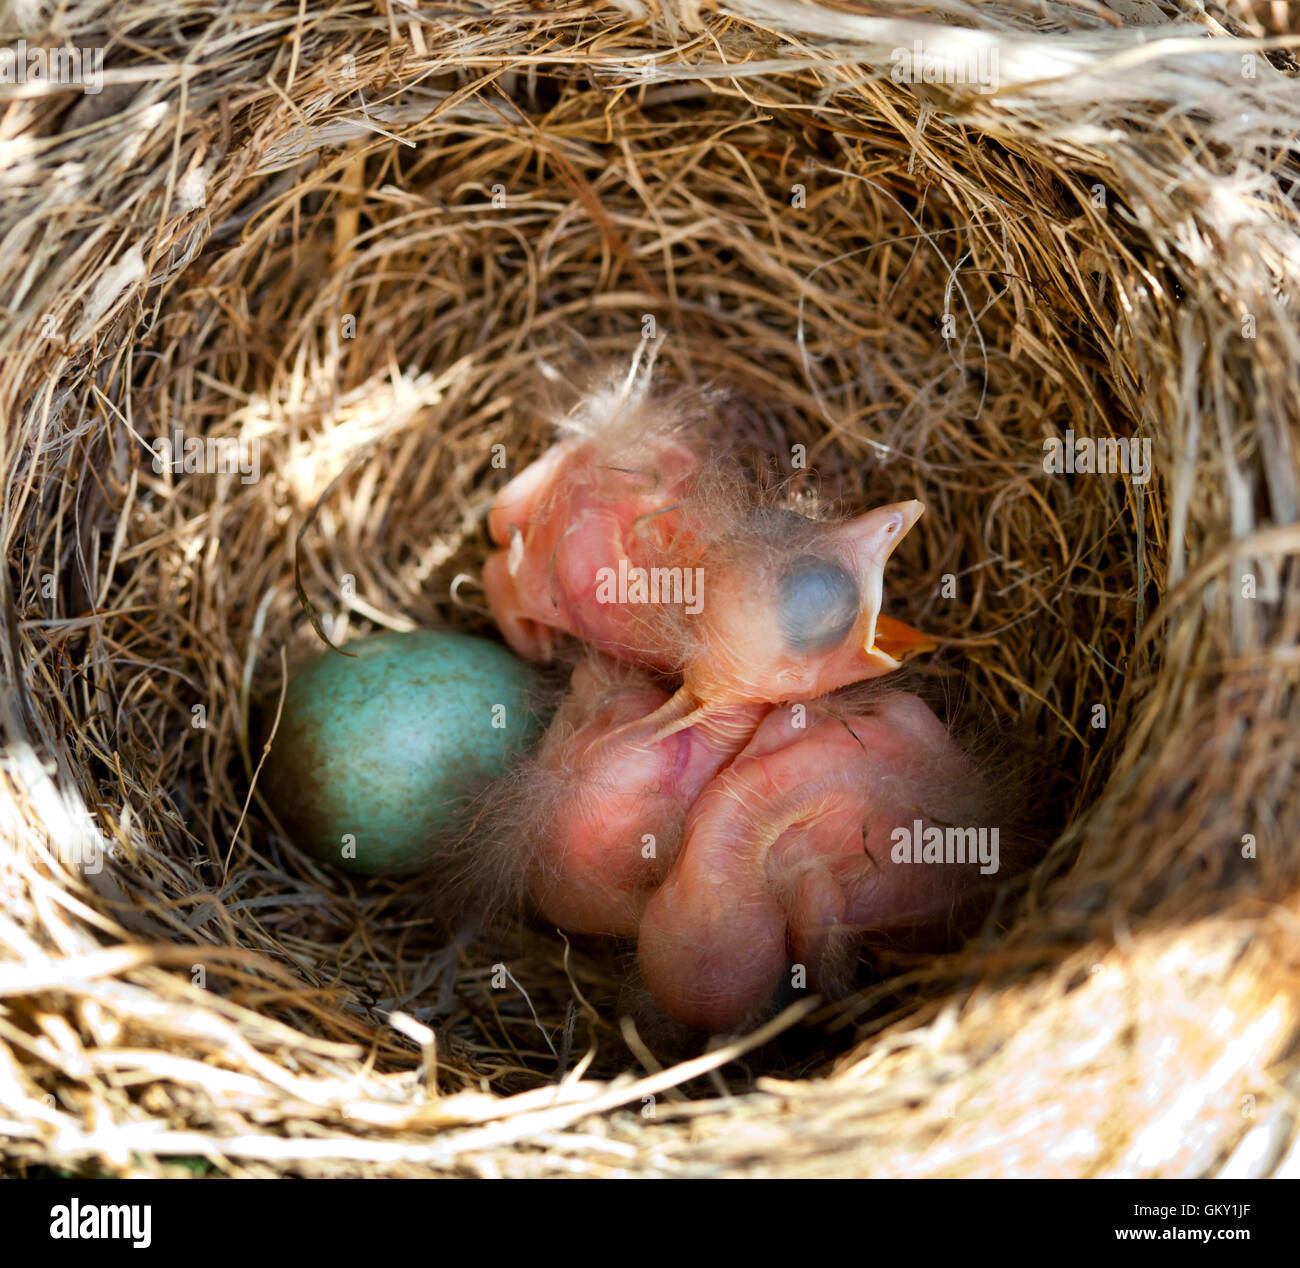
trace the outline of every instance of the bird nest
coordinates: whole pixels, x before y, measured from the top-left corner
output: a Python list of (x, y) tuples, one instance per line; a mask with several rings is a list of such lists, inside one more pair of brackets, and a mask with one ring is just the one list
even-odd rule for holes
[[(40, 78), (0, 83), (1, 408), (4, 470), (0, 808), (0, 1134), (6, 1170), (128, 1174), (1250, 1174), (1297, 1166), (1293, 1050), (1300, 1028), (1297, 630), (1300, 240), (1297, 67), (1260, 6), (1159, 0), (888, 4), (729, 0), (513, 5), (159, 5), (150, 0), (20, 4), (0, 44), (104, 50), (102, 92)], [(568, 383), (632, 357), (649, 338), (661, 381), (716, 393), (774, 479), (848, 509), (919, 496), (929, 509), (891, 564), (891, 610), (943, 640), (922, 671), (1026, 741), (1042, 763), (1025, 796), (1053, 827), (1038, 861), (961, 951), (891, 962), (849, 1001), (802, 1000), (751, 1035), (669, 1056), (620, 1012), (620, 963), (540, 925), (516, 922), (471, 937), (417, 883), (348, 878), (276, 835), (254, 793), (262, 720), (295, 664), (322, 648), (295, 581), (333, 639), (437, 624), (493, 635), (477, 586), (492, 494), (545, 445)]]

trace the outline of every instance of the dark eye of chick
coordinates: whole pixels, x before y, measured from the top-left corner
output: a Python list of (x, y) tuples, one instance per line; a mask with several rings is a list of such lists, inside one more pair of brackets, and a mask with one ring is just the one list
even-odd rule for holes
[(783, 573), (778, 589), (778, 618), (785, 643), (789, 651), (810, 653), (827, 651), (842, 642), (854, 625), (860, 609), (860, 590), (854, 577), (839, 564), (811, 556), (800, 556), (793, 559)]

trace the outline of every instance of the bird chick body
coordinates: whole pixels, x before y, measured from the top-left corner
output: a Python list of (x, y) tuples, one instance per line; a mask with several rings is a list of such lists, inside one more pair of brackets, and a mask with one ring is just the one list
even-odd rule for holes
[(668, 647), (659, 606), (602, 600), (603, 585), (620, 570), (667, 568), (689, 555), (679, 504), (692, 495), (699, 470), (699, 459), (685, 443), (667, 431), (650, 428), (637, 437), (621, 431), (621, 443), (573, 437), (554, 446), (503, 488), (489, 513), (489, 533), (500, 549), (489, 557), (484, 568), (484, 587), (493, 615), (511, 647), (526, 660), (551, 661), (558, 634), (570, 634), (606, 654), (662, 669), (672, 669), (676, 658)]
[(634, 723), (660, 709), (668, 694), (640, 670), (591, 655), (575, 668), (568, 693), (524, 776), (515, 775), (512, 821), (528, 816), (525, 829), (496, 837), (513, 843), (530, 904), (544, 919), (569, 932), (636, 939), (641, 983), (664, 1014), (689, 1027), (710, 1031), (737, 1030), (769, 1009), (794, 965), (802, 965), (806, 987), (835, 995), (852, 985), (864, 943), (882, 935), (896, 946), (917, 946), (959, 910), (974, 907), (991, 889), (975, 854), (965, 864), (895, 860), (894, 833), (930, 825), (987, 827), (994, 805), (986, 780), (926, 704), (911, 692), (868, 688), (875, 698), (855, 706), (746, 704), (730, 707), (658, 740), (634, 735)]
[[(917, 500), (890, 504), (843, 522), (824, 522), (766, 504), (725, 457), (703, 460), (686, 437), (673, 405), (653, 400), (642, 388), (629, 399), (595, 397), (582, 407), (587, 429), (556, 444), (503, 488), (489, 512), (489, 531), (498, 549), (485, 564), (484, 585), (490, 607), (509, 644), (527, 660), (550, 660), (560, 635), (572, 635), (603, 653), (682, 678), (681, 689), (635, 728), (637, 737), (661, 736), (735, 705), (811, 699), (852, 683), (890, 673), (912, 654), (935, 646), (925, 635), (882, 613), (883, 575), (888, 558), (925, 509)], [(644, 595), (610, 583), (630, 575), (651, 579)], [(611, 418), (596, 426), (602, 408)]]
[(645, 986), (663, 1010), (680, 1023), (710, 1031), (734, 1030), (769, 1007), (794, 964), (803, 965), (809, 986), (832, 993), (848, 985), (865, 937), (884, 931), (905, 944), (946, 920), (965, 901), (990, 889), (978, 858), (967, 864), (896, 861), (897, 833), (935, 825), (987, 826), (991, 798), (979, 773), (924, 702), (909, 692), (893, 692), (868, 711), (845, 717), (809, 709), (805, 728), (796, 709), (776, 708), (768, 712), (745, 747), (697, 796), (684, 823), (682, 846), (671, 869), (645, 907), (638, 932), (638, 958)]
[(741, 705), (718, 713), (705, 722), (657, 740), (628, 735), (629, 726), (654, 713), (670, 697), (638, 670), (591, 656), (573, 670), (571, 688), (542, 741), (535, 760), (538, 785), (551, 791), (533, 807), (544, 812), (530, 836), (527, 889), (541, 916), (572, 932), (635, 937), (644, 906), (676, 857), (687, 812), (710, 780), (749, 740), (766, 710), (762, 705)]
[[(802, 965), (811, 987), (836, 991), (851, 981), (866, 937), (885, 930), (906, 941), (959, 908), (971, 877), (967, 867), (902, 865), (891, 854), (891, 834), (916, 823), (981, 825), (990, 805), (980, 776), (927, 705), (909, 692), (889, 691), (853, 712), (823, 699), (829, 693), (891, 672), (932, 641), (882, 612), (884, 566), (924, 509), (917, 501), (888, 504), (847, 520), (825, 523), (767, 503), (727, 460), (700, 456), (706, 445), (688, 436), (679, 406), (652, 399), (643, 385), (586, 398), (575, 429), (504, 486), (489, 512), (489, 533), (498, 547), (483, 571), (487, 600), (508, 643), (527, 660), (551, 661), (566, 634), (595, 649), (573, 672), (569, 693), (527, 769), (515, 776), (498, 822), (528, 823), (523, 835), (494, 831), (498, 860), (517, 849), (530, 902), (545, 918), (570, 931), (637, 939), (640, 975), (658, 1006), (680, 1024), (711, 1031), (735, 1029), (768, 1009), (792, 965)], [(668, 592), (607, 601), (609, 578), (622, 570), (695, 578), (695, 606)]]

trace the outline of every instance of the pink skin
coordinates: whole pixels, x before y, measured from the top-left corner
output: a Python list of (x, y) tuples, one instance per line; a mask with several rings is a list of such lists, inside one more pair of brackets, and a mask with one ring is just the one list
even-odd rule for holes
[(639, 931), (639, 961), (647, 988), (667, 1014), (690, 1026), (712, 1031), (734, 1030), (766, 1009), (794, 963), (806, 965), (810, 987), (825, 989), (847, 980), (866, 932), (884, 929), (915, 932), (942, 923), (962, 889), (979, 880), (978, 865), (893, 863), (890, 833), (920, 818), (928, 824), (981, 825), (985, 797), (977, 775), (934, 714), (914, 695), (900, 693), (885, 698), (877, 710), (843, 720), (809, 710), (806, 729), (795, 726), (796, 710), (778, 707), (767, 715), (746, 747), (696, 799), (685, 823), (685, 842), (675, 864), (644, 910)]
[(934, 644), (911, 628), (880, 614), (884, 568), (894, 549), (925, 510), (919, 500), (882, 506), (844, 523), (820, 525), (819, 554), (842, 565), (861, 585), (861, 607), (848, 634), (833, 648), (819, 652), (795, 652), (783, 645), (775, 595), (780, 581), (774, 573), (781, 560), (758, 558), (751, 564), (741, 556), (732, 567), (725, 555), (736, 553), (733, 542), (723, 542), (711, 554), (725, 556), (715, 564), (707, 552), (704, 561), (707, 602), (701, 615), (700, 646), (684, 669), (684, 688), (699, 703), (711, 706), (755, 699), (786, 702), (813, 699), (853, 683), (893, 672), (907, 653)]
[(609, 655), (663, 669), (674, 668), (654, 630), (653, 616), (641, 606), (595, 602), (599, 572), (627, 560), (630, 566), (656, 566), (680, 550), (676, 505), (690, 493), (700, 465), (693, 451), (673, 437), (649, 436), (627, 456), (626, 466), (612, 466), (589, 441), (569, 440), (556, 445), (501, 489), (488, 516), (491, 539), (505, 549), (491, 555), (483, 568), (487, 601), (509, 645), (526, 660), (550, 661), (557, 631), (569, 633)]
[[(754, 522), (714, 523), (693, 493), (701, 464), (689, 446), (672, 436), (649, 433), (615, 461), (592, 441), (572, 439), (556, 445), (502, 489), (489, 515), (489, 534), (503, 549), (488, 557), (483, 582), (492, 612), (513, 650), (529, 660), (551, 660), (557, 631), (569, 633), (609, 655), (666, 672), (683, 673), (683, 689), (636, 726), (639, 738), (662, 737), (720, 709), (743, 703), (812, 699), (848, 684), (890, 672), (912, 653), (934, 647), (927, 637), (881, 613), (884, 568), (892, 552), (925, 509), (916, 500), (883, 506), (845, 523), (820, 525), (793, 515), (794, 528), (754, 538)], [(843, 568), (859, 588), (858, 614), (839, 642), (827, 650), (793, 651), (785, 643), (777, 594), (792, 557), (812, 553)], [(703, 576), (702, 611), (688, 614), (680, 606), (596, 602), (600, 570), (617, 570), (622, 559), (632, 568), (694, 568)], [(690, 501), (689, 528), (678, 508)]]
[(571, 693), (545, 736), (538, 756), (542, 766), (562, 777), (561, 792), (544, 827), (529, 870), (530, 892), (543, 917), (572, 932), (634, 937), (644, 905), (675, 859), (687, 810), (722, 765), (745, 745), (764, 711), (760, 705), (723, 711), (705, 725), (684, 730), (657, 742), (609, 743), (610, 734), (658, 709), (669, 696), (634, 672), (615, 677), (592, 661), (574, 669)]

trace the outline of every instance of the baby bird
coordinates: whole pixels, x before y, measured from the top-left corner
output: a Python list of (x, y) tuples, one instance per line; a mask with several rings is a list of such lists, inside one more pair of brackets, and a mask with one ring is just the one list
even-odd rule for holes
[[(848, 986), (865, 937), (883, 931), (908, 940), (946, 922), (958, 906), (988, 892), (999, 863), (987, 789), (976, 770), (929, 708), (914, 694), (896, 691), (866, 710), (844, 717), (810, 708), (803, 728), (798, 709), (772, 708), (738, 756), (712, 779), (686, 815), (683, 844), (670, 871), (646, 904), (639, 928), (638, 958), (645, 987), (663, 1010), (679, 1022), (708, 1031), (735, 1031), (768, 1009), (795, 964), (804, 966), (808, 987), (833, 992)], [(951, 826), (961, 830), (965, 862), (945, 862), (941, 842)], [(988, 828), (982, 855), (975, 845), (977, 829)]]
[(621, 562), (625, 570), (648, 569), (690, 552), (681, 539), (679, 504), (692, 496), (699, 470), (699, 460), (685, 442), (647, 421), (644, 432), (620, 428), (618, 444), (572, 437), (557, 444), (506, 485), (495, 499), (488, 518), (489, 535), (501, 548), (486, 560), (483, 579), (489, 606), (508, 644), (524, 659), (551, 661), (558, 634), (567, 633), (609, 655), (662, 669), (671, 668), (673, 659), (655, 630), (658, 611), (618, 601), (616, 583), (611, 603), (604, 601), (602, 578), (615, 579)]
[(846, 522), (826, 524), (783, 509), (755, 508), (741, 515), (732, 529), (706, 545), (699, 559), (708, 598), (697, 622), (682, 625), (684, 690), (698, 708), (752, 699), (772, 702), (809, 700), (866, 679), (892, 672), (911, 654), (935, 646), (926, 636), (882, 613), (883, 572), (890, 555), (925, 509), (919, 501), (884, 505)]
[(683, 414), (673, 403), (651, 399), (644, 385), (624, 396), (596, 394), (582, 406), (582, 433), (559, 442), (500, 491), (489, 514), (489, 533), (501, 548), (485, 564), (484, 585), (491, 610), (512, 648), (530, 660), (550, 660), (558, 633), (570, 634), (611, 656), (682, 677), (682, 689), (620, 739), (662, 737), (738, 704), (811, 699), (850, 683), (892, 672), (910, 655), (935, 646), (928, 637), (881, 612), (884, 569), (889, 557), (925, 508), (916, 500), (881, 506), (847, 522), (827, 523), (761, 504), (756, 493), (724, 460), (703, 461), (685, 437)]
[[(549, 662), (567, 634), (593, 649), (573, 672), (569, 692), (537, 751), (501, 796), (489, 865), (513, 877), (545, 919), (573, 932), (637, 939), (641, 979), (660, 1007), (680, 1024), (711, 1031), (735, 1030), (770, 1007), (793, 965), (800, 965), (811, 988), (836, 991), (850, 982), (865, 939), (875, 932), (912, 937), (944, 922), (989, 885), (983, 861), (910, 863), (897, 853), (897, 833), (985, 826), (992, 802), (978, 773), (925, 703), (909, 692), (887, 692), (853, 709), (822, 696), (893, 671), (933, 641), (882, 612), (884, 567), (924, 509), (917, 500), (888, 504), (842, 522), (824, 522), (769, 505), (716, 450), (682, 401), (650, 398), (645, 378), (585, 399), (568, 435), (506, 485), (489, 511), (489, 533), (498, 548), (483, 570), (487, 600), (509, 644), (526, 659)], [(682, 683), (674, 694), (659, 685), (667, 677)]]
[(644, 905), (675, 859), (688, 809), (719, 769), (747, 743), (766, 709), (760, 705), (742, 705), (718, 712), (706, 722), (653, 742), (638, 740), (609, 743), (607, 738), (657, 710), (669, 697), (641, 671), (592, 655), (574, 668), (569, 693), (545, 734), (525, 781), (525, 810), (530, 816), (526, 864), (528, 896), (544, 918), (571, 932), (635, 937)]

